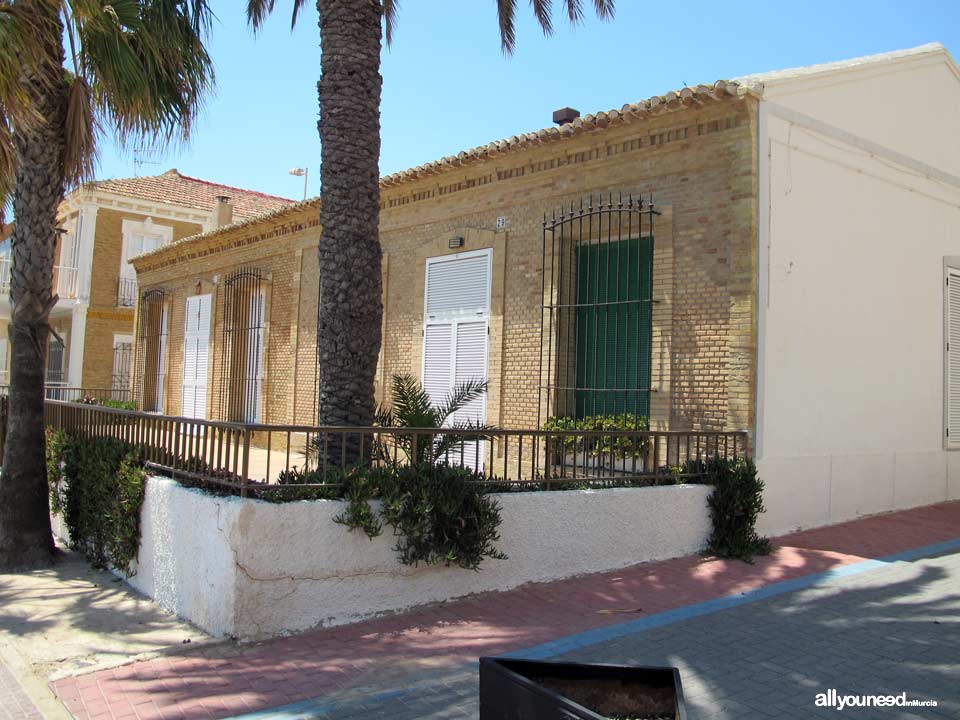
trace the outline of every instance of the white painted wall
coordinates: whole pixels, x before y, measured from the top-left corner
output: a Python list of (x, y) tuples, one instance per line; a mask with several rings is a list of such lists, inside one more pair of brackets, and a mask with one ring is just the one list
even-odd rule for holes
[(381, 613), (484, 591), (508, 589), (531, 581), (544, 581), (693, 553), (703, 548), (710, 529), (706, 500), (711, 488), (697, 485), (586, 491), (499, 494), (503, 517), (499, 547), (510, 556), (508, 560), (486, 560), (479, 572), (443, 567), (406, 567), (396, 561), (390, 529), (373, 541), (332, 521), (345, 504), (332, 501), (310, 501), (276, 504), (247, 499), (218, 497), (186, 488), (167, 478), (149, 478), (142, 518), (142, 542), (137, 573), (129, 582), (168, 609), (215, 635), (259, 638), (325, 625), (340, 624)]
[[(820, 88), (808, 78), (798, 80), (798, 93), (785, 85), (768, 87), (761, 109), (759, 328), (757, 457), (760, 476), (768, 483), (761, 529), (774, 533), (960, 497), (960, 460), (944, 450), (943, 401), (943, 257), (960, 255), (960, 179), (949, 175), (960, 170), (960, 81), (947, 63), (913, 63), (878, 74), (829, 76)], [(910, 153), (915, 162), (904, 162), (896, 153)], [(887, 154), (875, 143), (889, 145)]]

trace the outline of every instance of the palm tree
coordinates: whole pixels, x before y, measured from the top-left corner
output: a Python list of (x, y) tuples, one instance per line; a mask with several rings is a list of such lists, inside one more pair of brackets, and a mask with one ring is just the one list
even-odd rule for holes
[[(441, 403), (434, 404), (418, 379), (408, 374), (395, 374), (392, 380), (392, 406), (379, 406), (376, 411), (376, 424), (381, 427), (393, 427), (413, 430), (446, 428), (470, 434), (396, 432), (392, 440), (411, 463), (432, 465), (458, 458), (467, 444), (488, 438), (491, 426), (465, 421), (455, 421), (448, 424), (448, 420), (475, 400), (483, 398), (487, 390), (487, 382), (480, 380), (469, 380), (454, 386)], [(390, 461), (393, 457), (389, 445), (383, 444), (377, 450), (381, 460)]]
[[(387, 44), (391, 41), (398, 5), (397, 0), (316, 0), (322, 51), (318, 127), (321, 143), (322, 222), (318, 251), (320, 290), (317, 338), (320, 369), (319, 418), (320, 425), (370, 425), (375, 415), (374, 380), (381, 341), (381, 251), (379, 243), (379, 179), (382, 21), (385, 21)], [(502, 50), (508, 54), (514, 49), (517, 0), (496, 0)], [(247, 19), (257, 32), (274, 8), (275, 0), (248, 0)], [(533, 14), (546, 35), (552, 33), (553, 0), (532, 0)], [(583, 18), (582, 0), (559, 0), (574, 24)], [(599, 17), (612, 17), (615, 0), (591, 0)], [(306, 0), (293, 0), (292, 27), (296, 22)]]
[(166, 142), (186, 138), (214, 78), (212, 62), (204, 46), (212, 15), (204, 0), (11, 0), (0, 0), (0, 208), (11, 199), (16, 222), (11, 241), (12, 252), (10, 341), (11, 353), (8, 430), (0, 479), (0, 570), (30, 567), (51, 561), (53, 545), (48, 512), (43, 415), (45, 358), (50, 312), (58, 300), (52, 289), (52, 273), (57, 234), (57, 211), (67, 188), (92, 177), (97, 155), (97, 144), (101, 131), (112, 128), (121, 142)]

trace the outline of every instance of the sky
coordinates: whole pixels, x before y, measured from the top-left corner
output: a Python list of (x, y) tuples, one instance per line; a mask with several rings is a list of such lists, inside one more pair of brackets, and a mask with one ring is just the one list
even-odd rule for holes
[[(509, 58), (500, 49), (494, 0), (402, 0), (393, 45), (383, 51), (381, 174), (388, 174), (499, 139), (549, 126), (553, 110), (570, 105), (585, 114), (613, 108), (674, 89), (752, 73), (844, 59), (939, 41), (960, 58), (960, 0), (808, 0), (802, 3), (767, 1), (655, 3), (644, 0), (617, 0), (616, 18), (604, 23), (588, 12), (585, 22), (573, 28), (557, 13), (554, 36), (544, 39), (525, 0), (518, 2), (517, 49)], [(288, 0), (277, 0), (275, 14), (255, 37), (246, 25), (242, 1), (211, 0), (216, 17), (209, 45), (219, 79), (188, 145), (137, 153), (116, 148), (109, 137), (103, 140), (98, 178), (157, 174), (175, 166), (183, 174), (296, 199), (303, 195), (303, 178), (289, 175), (290, 167), (309, 167), (309, 197), (319, 194), (320, 145), (316, 127), (320, 55), (316, 13), (310, 3), (291, 34)]]

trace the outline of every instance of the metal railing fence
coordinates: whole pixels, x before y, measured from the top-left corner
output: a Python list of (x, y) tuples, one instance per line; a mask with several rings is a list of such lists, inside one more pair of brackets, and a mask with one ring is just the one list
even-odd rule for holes
[[(45, 399), (53, 401), (79, 402), (85, 399), (92, 399), (100, 401), (111, 400), (123, 402), (131, 400), (131, 389), (125, 388), (79, 387), (51, 382), (46, 382), (45, 387)], [(0, 396), (9, 396), (9, 384), (0, 384)]]
[[(558, 431), (502, 429), (484, 430), (411, 428), (287, 426), (225, 422), (170, 416), (59, 401), (45, 402), (46, 424), (83, 437), (112, 438), (140, 448), (145, 462), (154, 469), (174, 477), (184, 477), (217, 485), (243, 496), (286, 490), (337, 487), (344, 468), (420, 464), (432, 467), (439, 463), (464, 466), (476, 472), (478, 481), (514, 489), (538, 489), (573, 485), (596, 486), (656, 484), (694, 479), (699, 473), (696, 462), (713, 456), (736, 457), (749, 453), (747, 434), (741, 431)], [(292, 482), (291, 471), (299, 477)]]

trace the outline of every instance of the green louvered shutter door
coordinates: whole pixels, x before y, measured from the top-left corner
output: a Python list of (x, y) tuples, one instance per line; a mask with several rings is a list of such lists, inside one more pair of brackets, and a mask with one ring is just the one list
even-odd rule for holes
[(576, 417), (605, 414), (632, 413), (649, 416), (652, 333), (652, 277), (653, 239), (648, 237), (607, 243), (585, 245), (579, 248), (577, 256), (577, 324)]

